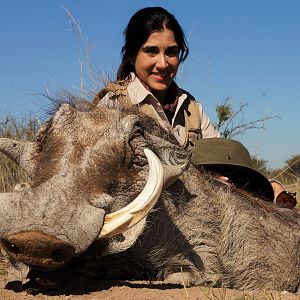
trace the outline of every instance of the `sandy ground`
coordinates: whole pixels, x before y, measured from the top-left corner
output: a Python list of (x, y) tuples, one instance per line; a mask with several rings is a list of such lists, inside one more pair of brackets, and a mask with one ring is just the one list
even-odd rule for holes
[(240, 291), (228, 289), (214, 289), (200, 286), (196, 287), (186, 288), (182, 285), (176, 285), (166, 284), (162, 282), (156, 282), (152, 283), (144, 281), (97, 281), (89, 280), (78, 277), (76, 281), (70, 282), (61, 289), (45, 293), (35, 293), (35, 291), (22, 291), (21, 284), (18, 282), (11, 284), (10, 289), (7, 285), (7, 266), (0, 257), (0, 300), (43, 299), (53, 300), (56, 299), (79, 299), (77, 300), (86, 299), (103, 299), (107, 300), (128, 299), (138, 300), (167, 299), (173, 300), (194, 299), (208, 299), (212, 300), (233, 299), (282, 299), (300, 299), (300, 294), (291, 294), (286, 292), (268, 291)]

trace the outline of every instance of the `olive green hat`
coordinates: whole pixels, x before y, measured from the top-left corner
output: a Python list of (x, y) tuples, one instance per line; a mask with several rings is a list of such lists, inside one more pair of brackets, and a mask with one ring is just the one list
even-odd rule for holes
[(191, 160), (194, 165), (201, 166), (210, 171), (215, 171), (229, 178), (229, 179), (236, 187), (244, 189), (252, 193), (265, 198), (270, 201), (274, 201), (274, 194), (272, 186), (268, 179), (263, 174), (252, 168), (251, 158), (247, 149), (238, 141), (222, 138), (209, 138), (203, 139), (197, 141), (194, 148)]

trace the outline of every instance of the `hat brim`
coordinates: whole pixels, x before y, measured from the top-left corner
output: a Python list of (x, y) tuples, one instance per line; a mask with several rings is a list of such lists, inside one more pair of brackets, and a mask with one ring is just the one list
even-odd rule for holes
[(201, 166), (210, 171), (217, 172), (229, 178), (230, 182), (231, 182), (237, 187), (245, 190), (257, 196), (262, 197), (269, 201), (274, 201), (274, 192), (272, 186), (270, 182), (264, 175), (253, 169), (246, 166), (229, 164), (201, 164)]

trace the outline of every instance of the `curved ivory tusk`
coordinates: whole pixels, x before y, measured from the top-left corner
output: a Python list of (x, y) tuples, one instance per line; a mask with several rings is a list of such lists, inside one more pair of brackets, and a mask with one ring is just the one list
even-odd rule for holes
[(104, 224), (101, 230), (99, 237), (101, 238), (115, 235), (124, 231), (130, 228), (142, 220), (150, 211), (154, 207), (158, 200), (160, 196), (163, 186), (163, 169), (162, 165), (160, 161), (157, 157), (152, 151), (148, 149), (144, 149), (145, 154), (148, 160), (149, 166), (149, 174), (147, 182), (142, 192), (138, 196), (138, 197), (129, 204), (123, 208), (117, 211), (112, 213), (105, 216)]

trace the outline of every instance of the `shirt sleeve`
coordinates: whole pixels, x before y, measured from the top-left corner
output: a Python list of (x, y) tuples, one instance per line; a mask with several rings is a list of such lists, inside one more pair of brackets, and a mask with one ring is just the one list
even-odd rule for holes
[(206, 114), (203, 109), (202, 105), (199, 103), (198, 103), (201, 119), (201, 127), (202, 137), (203, 139), (208, 138), (220, 138), (220, 134), (214, 127), (210, 121), (209, 117)]

